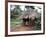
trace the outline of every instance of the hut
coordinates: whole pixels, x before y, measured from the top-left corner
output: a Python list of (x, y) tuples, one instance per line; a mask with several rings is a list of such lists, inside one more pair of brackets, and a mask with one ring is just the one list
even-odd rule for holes
[(41, 15), (36, 11), (38, 10), (34, 10), (36, 9), (32, 6), (25, 6), (26, 10), (23, 11), (20, 17), (23, 21), (23, 25), (25, 25), (29, 26), (27, 25), (31, 26), (29, 25), (33, 26), (34, 24), (35, 18), (37, 18)]

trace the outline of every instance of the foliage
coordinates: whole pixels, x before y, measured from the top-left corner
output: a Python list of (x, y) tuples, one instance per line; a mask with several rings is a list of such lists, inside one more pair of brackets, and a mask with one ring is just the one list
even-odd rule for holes
[(41, 15), (39, 18), (35, 18), (35, 28), (36, 30), (40, 30), (41, 28)]
[(16, 18), (21, 14), (22, 10), (21, 10), (19, 5), (15, 5), (15, 8), (12, 10), (10, 10), (11, 14), (11, 18)]

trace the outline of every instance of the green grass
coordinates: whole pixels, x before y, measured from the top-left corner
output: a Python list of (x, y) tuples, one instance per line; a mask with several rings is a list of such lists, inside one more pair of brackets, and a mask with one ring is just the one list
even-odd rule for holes
[(13, 27), (22, 23), (22, 22), (23, 21), (18, 18), (14, 19), (11, 19), (10, 22), (11, 27)]

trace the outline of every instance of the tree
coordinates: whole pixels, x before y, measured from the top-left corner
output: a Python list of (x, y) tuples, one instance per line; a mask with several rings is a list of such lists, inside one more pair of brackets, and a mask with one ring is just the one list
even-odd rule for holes
[[(21, 14), (22, 10), (21, 10), (19, 5), (14, 5), (15, 8), (12, 10), (10, 10), (11, 14), (11, 18), (16, 18)], [(12, 6), (13, 6), (13, 5), (12, 4)]]

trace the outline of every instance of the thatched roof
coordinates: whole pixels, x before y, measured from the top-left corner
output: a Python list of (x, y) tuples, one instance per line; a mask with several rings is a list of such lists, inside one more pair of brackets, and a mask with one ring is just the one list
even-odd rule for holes
[(23, 18), (35, 19), (35, 16), (37, 19), (40, 15), (38, 12), (33, 9), (30, 8), (25, 11), (23, 11), (21, 17), (20, 15), (21, 20)]

